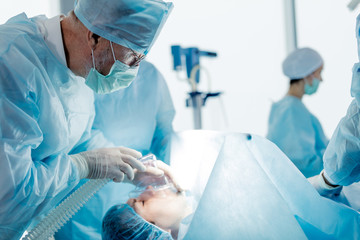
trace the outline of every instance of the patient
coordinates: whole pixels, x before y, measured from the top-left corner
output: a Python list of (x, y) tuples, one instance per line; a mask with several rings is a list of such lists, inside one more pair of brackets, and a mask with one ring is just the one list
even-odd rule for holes
[(137, 197), (129, 199), (126, 204), (114, 206), (108, 211), (103, 220), (102, 233), (104, 240), (109, 239), (177, 239), (181, 220), (193, 212), (191, 207), (187, 200), (184, 192), (179, 192), (172, 188), (168, 188), (160, 190), (155, 190), (150, 185), (144, 192)]
[(125, 204), (119, 204), (121, 205), (116, 205), (109, 209), (103, 219), (102, 228), (102, 240), (132, 240), (136, 239), (140, 240), (152, 240), (156, 239), (161, 240), (171, 240), (173, 239), (169, 233), (162, 230), (156, 226), (146, 221), (135, 212), (129, 205)]

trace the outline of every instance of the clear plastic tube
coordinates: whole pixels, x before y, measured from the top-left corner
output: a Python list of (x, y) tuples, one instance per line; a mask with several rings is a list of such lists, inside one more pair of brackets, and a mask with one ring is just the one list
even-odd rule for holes
[(40, 240), (47, 240), (55, 234), (80, 208), (101, 188), (111, 180), (109, 179), (98, 179), (94, 180), (89, 180), (73, 193), (69, 196), (59, 205), (54, 209), (43, 219), (37, 224), (35, 228), (31, 230), (28, 234), (24, 236), (23, 240), (29, 240), (33, 239)]

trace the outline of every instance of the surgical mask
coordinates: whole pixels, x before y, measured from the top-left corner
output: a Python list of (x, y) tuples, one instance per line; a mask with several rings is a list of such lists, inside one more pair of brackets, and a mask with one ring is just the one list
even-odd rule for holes
[(305, 94), (310, 95), (314, 94), (317, 90), (320, 83), (320, 80), (319, 79), (314, 77), (312, 82), (312, 86), (310, 86), (307, 82), (306, 80), (305, 84), (304, 89)]
[(92, 51), (93, 69), (92, 67), (86, 79), (85, 83), (95, 92), (99, 94), (105, 94), (110, 93), (129, 86), (136, 77), (138, 71), (138, 67), (131, 67), (123, 63), (118, 60), (116, 60), (111, 41), (110, 44), (113, 56), (115, 62), (111, 68), (109, 74), (105, 76), (98, 72), (95, 68), (95, 64), (93, 50)]

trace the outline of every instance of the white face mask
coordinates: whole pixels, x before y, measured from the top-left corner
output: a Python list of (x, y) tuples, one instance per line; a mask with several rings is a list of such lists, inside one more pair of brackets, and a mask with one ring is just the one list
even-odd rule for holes
[(116, 60), (111, 41), (110, 44), (113, 56), (115, 62), (111, 68), (109, 74), (105, 76), (98, 72), (95, 68), (95, 63), (93, 53), (93, 49), (92, 51), (93, 69), (92, 67), (86, 79), (85, 83), (95, 92), (99, 94), (105, 94), (113, 92), (122, 88), (126, 88), (130, 85), (137, 75), (138, 70), (138, 66), (136, 67), (131, 67), (123, 63), (118, 60)]

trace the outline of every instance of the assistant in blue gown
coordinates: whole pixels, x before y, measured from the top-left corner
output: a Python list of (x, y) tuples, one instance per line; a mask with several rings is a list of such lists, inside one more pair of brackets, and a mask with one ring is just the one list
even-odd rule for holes
[[(89, 148), (114, 145), (117, 146), (124, 146), (132, 148), (146, 154), (150, 152), (155, 154), (158, 159), (168, 162), (167, 152), (169, 137), (173, 131), (172, 124), (175, 112), (168, 88), (164, 79), (160, 72), (149, 62), (143, 61), (140, 65), (138, 76), (129, 87), (106, 95), (95, 95), (96, 114), (92, 134), (95, 135), (87, 147)], [(126, 184), (118, 184), (110, 182), (103, 188), (55, 235), (56, 239), (67, 239), (70, 235), (72, 239), (101, 239), (101, 229), (102, 219), (108, 209), (114, 205), (126, 202), (128, 198), (128, 192), (134, 187)], [(82, 179), (81, 184), (86, 181)], [(103, 132), (103, 135), (98, 133)]]
[[(354, 64), (353, 69), (353, 73), (351, 89), (351, 94), (354, 99), (348, 109), (346, 116), (339, 123), (331, 139), (328, 147), (326, 150), (324, 157), (324, 176), (333, 184), (346, 186), (360, 181), (360, 118), (360, 62)], [(356, 21), (356, 35), (358, 46), (358, 56), (360, 60), (360, 49), (359, 45), (360, 41), (360, 14)]]
[[(324, 154), (324, 169), (322, 173), (310, 179), (309, 180), (321, 195), (336, 201), (344, 203), (358, 210), (360, 208), (358, 204), (353, 204), (343, 200), (345, 196), (345, 200), (357, 200), (360, 187), (360, 137), (360, 129), (359, 125), (360, 119), (360, 62), (354, 64), (351, 88), (351, 96), (355, 98), (350, 105), (345, 116), (340, 121), (331, 138), (328, 146)], [(356, 29), (355, 33), (358, 45), (358, 56), (360, 60), (360, 32), (360, 14), (356, 21)]]
[(291, 53), (283, 62), (283, 72), (290, 80), (290, 87), (285, 97), (272, 105), (269, 118), (267, 138), (276, 144), (291, 160), (304, 175), (306, 177), (310, 177), (319, 174), (323, 167), (323, 163), (322, 159), (328, 140), (319, 121), (306, 107), (302, 101), (302, 96), (314, 94), (322, 80), (321, 73), (323, 66), (323, 61), (320, 55), (312, 49), (308, 48), (300, 48)]

